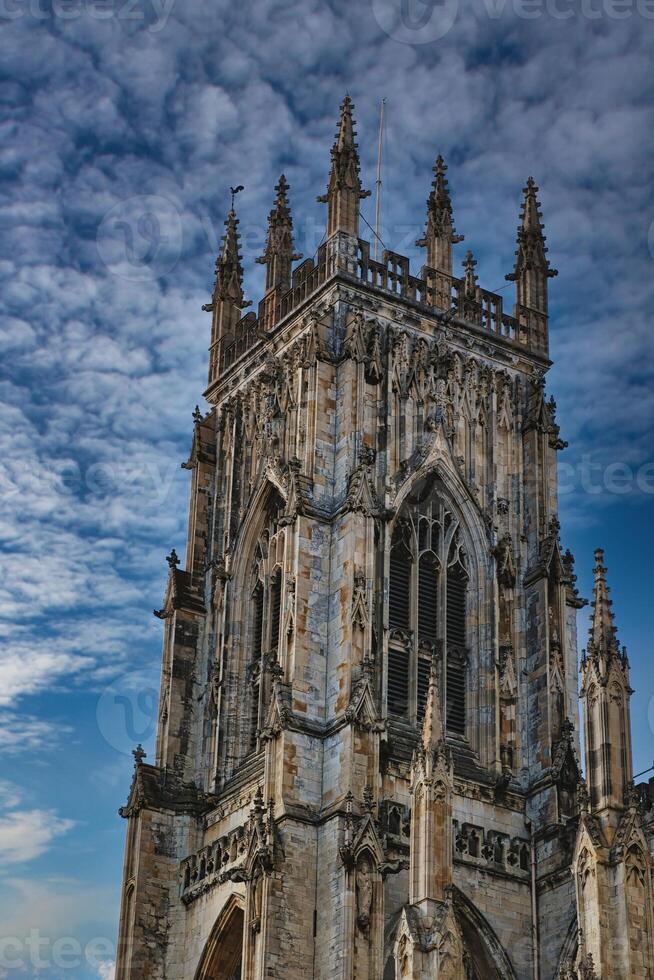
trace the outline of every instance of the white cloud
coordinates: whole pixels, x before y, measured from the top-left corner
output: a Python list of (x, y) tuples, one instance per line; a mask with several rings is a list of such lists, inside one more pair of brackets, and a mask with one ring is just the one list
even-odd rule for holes
[(53, 810), (29, 809), (24, 806), (25, 795), (22, 789), (8, 780), (0, 780), (0, 862), (5, 866), (26, 863), (39, 857), (47, 851), (53, 841), (74, 828), (75, 821), (60, 818)]
[(52, 750), (59, 747), (60, 740), (72, 731), (70, 726), (60, 721), (55, 723), (47, 721), (31, 716), (3, 710), (0, 714), (0, 751), (5, 755), (48, 750)]
[(37, 809), (30, 810), (8, 809), (0, 817), (0, 861), (6, 865), (18, 864), (30, 861), (42, 855), (56, 838), (70, 831), (75, 825), (74, 821), (60, 818), (53, 811)]

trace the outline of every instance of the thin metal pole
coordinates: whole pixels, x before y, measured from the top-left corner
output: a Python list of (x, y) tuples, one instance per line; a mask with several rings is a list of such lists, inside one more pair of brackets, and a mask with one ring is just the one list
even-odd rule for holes
[(382, 152), (384, 128), (385, 99), (381, 99), (378, 145), (377, 171), (376, 182), (375, 232), (374, 255), (375, 261), (379, 261), (380, 223), (381, 221), (381, 197), (382, 175)]

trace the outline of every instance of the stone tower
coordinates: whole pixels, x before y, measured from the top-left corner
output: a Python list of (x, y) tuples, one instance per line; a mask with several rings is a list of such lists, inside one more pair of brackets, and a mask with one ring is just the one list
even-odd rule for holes
[(190, 457), (190, 508), (185, 561), (172, 552), (163, 608), (163, 660), (156, 755), (151, 765), (139, 748), (129, 800), (117, 980), (483, 980), (487, 978), (654, 977), (648, 794), (631, 783), (628, 665), (616, 639), (600, 552), (597, 556), (593, 628), (583, 664), (588, 790), (580, 777), (576, 616), (580, 606), (570, 552), (562, 552), (557, 517), (556, 452), (562, 448), (553, 400), (545, 397), (548, 350), (547, 286), (551, 275), (534, 180), (524, 188), (514, 272), (518, 300), (509, 315), (500, 296), (479, 287), (472, 253), (467, 253), (460, 278), (453, 273), (454, 222), (445, 164), (439, 156), (422, 240), (428, 264), (412, 276), (407, 258), (386, 250), (378, 263), (358, 233), (362, 188), (351, 101), (343, 101), (326, 192), (327, 236), (316, 255), (297, 265), (287, 181), (279, 178), (265, 251), (266, 290), (257, 312), (245, 315), (237, 214), (230, 210), (213, 290), (207, 414), (196, 411)]

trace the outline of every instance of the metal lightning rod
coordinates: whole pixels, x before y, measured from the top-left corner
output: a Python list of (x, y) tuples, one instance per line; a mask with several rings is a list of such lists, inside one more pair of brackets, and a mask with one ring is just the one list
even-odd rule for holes
[(376, 187), (375, 226), (374, 257), (375, 261), (379, 261), (379, 250), (381, 215), (381, 198), (382, 176), (382, 152), (384, 129), (384, 120), (386, 99), (381, 99), (378, 148)]

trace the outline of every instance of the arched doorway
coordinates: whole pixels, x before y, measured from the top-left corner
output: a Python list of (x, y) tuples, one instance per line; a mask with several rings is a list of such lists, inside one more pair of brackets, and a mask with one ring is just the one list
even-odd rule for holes
[(240, 899), (234, 897), (228, 901), (219, 918), (203, 953), (194, 980), (241, 980), (242, 969), (244, 923), (244, 912)]

